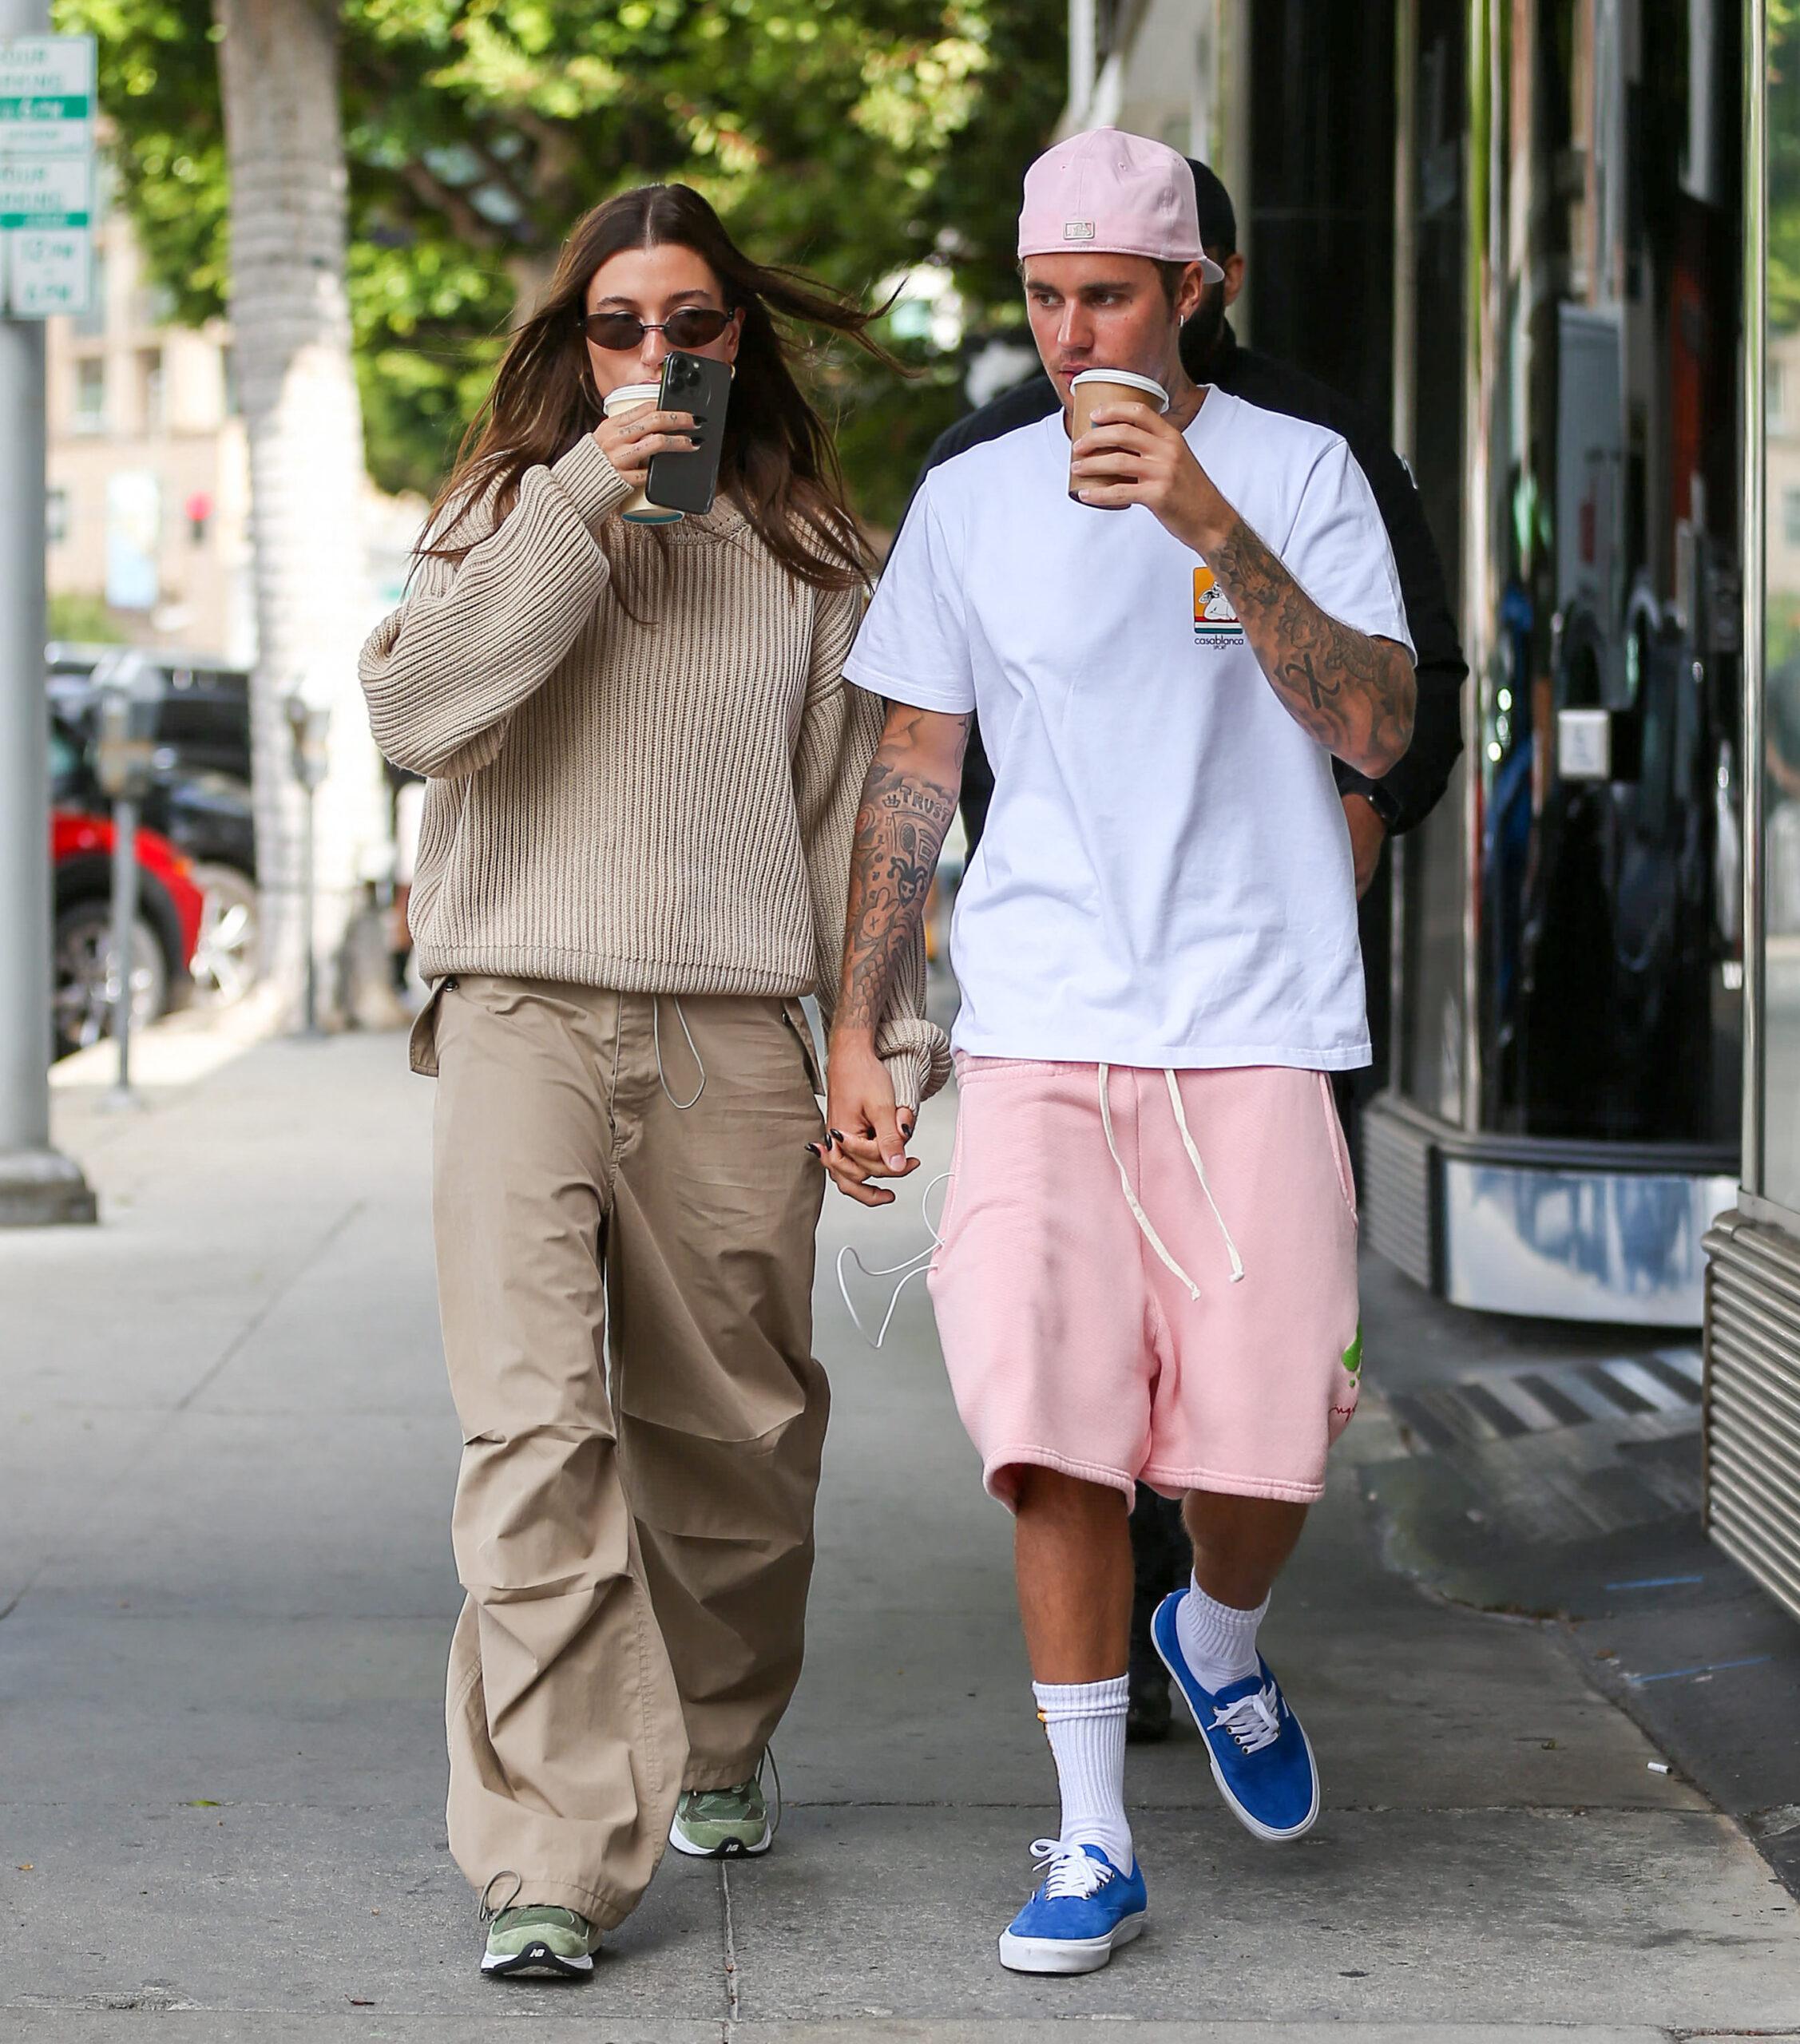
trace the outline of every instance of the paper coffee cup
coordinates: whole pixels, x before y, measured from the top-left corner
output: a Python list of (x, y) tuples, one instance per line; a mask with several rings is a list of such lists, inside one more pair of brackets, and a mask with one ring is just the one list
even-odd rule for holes
[[(621, 386), (608, 394), (602, 403), (605, 417), (627, 417), (644, 410), (658, 408), (661, 388), (656, 382), (640, 382)], [(635, 490), (622, 508), (620, 515), (626, 521), (643, 525), (667, 525), (681, 521), (682, 512), (650, 503), (641, 487)]]
[[(1080, 372), (1072, 382), (1071, 445), (1089, 430), (1095, 410), (1108, 405), (1134, 404), (1152, 409), (1160, 415), (1168, 409), (1169, 398), (1162, 386), (1147, 376), (1120, 370), (1099, 370)], [(1068, 489), (1071, 499), (1079, 501), (1077, 481), (1072, 473)], [(1117, 510), (1125, 506), (1108, 505), (1086, 507)]]

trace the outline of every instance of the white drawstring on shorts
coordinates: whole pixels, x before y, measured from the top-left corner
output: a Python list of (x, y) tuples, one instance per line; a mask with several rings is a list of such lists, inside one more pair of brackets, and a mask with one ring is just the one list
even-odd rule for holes
[[(938, 1228), (932, 1224), (928, 1213), (930, 1197), (939, 1185), (947, 1182), (950, 1175), (947, 1171), (929, 1182), (922, 1191), (921, 1214), (932, 1241), (925, 1249), (896, 1266), (873, 1269), (863, 1264), (854, 1248), (848, 1243), (841, 1247), (835, 1262), (840, 1292), (854, 1325), (874, 1350), (880, 1350), (906, 1284), (925, 1272), (942, 1241)], [(853, 1262), (864, 1277), (879, 1278), (904, 1273), (893, 1293), (877, 1333), (871, 1338), (855, 1306), (847, 1283), (846, 1260)]]
[(660, 1084), (672, 1106), (683, 1112), (696, 1104), (705, 1090), (708, 1078), (679, 998), (671, 995), (689, 1049), (700, 1080), (692, 1096), (684, 1100), (676, 1099), (669, 1085), (663, 1060), (660, 1028), (660, 995), (652, 996), (653, 1036)]
[[(1098, 1092), (1101, 1118), (1108, 1151), (1118, 1171), (1125, 1199), (1143, 1235), (1163, 1264), (1187, 1286), (1193, 1300), (1199, 1299), (1199, 1287), (1168, 1251), (1139, 1200), (1117, 1147), (1110, 1109), (1108, 1085), (1111, 1067), (1104, 1062), (1098, 1066)], [(1164, 1075), (1175, 1118), (1184, 1147), (1229, 1253), (1233, 1283), (1241, 1281), (1245, 1274), (1242, 1260), (1210, 1187), (1200, 1155), (1189, 1131), (1176, 1072), (1165, 1068)]]

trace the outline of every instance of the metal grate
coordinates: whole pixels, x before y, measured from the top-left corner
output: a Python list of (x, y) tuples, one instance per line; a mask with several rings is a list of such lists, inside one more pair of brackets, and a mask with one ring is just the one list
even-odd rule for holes
[(1394, 1117), (1382, 1113), (1378, 1107), (1364, 1111), (1362, 1119), (1362, 1179), (1361, 1206), (1363, 1231), (1370, 1246), (1424, 1289), (1433, 1289), (1435, 1274), (1433, 1250), (1434, 1203), (1432, 1195), (1432, 1147), (1429, 1138)]
[(1705, 1466), (1707, 1524), (1712, 1538), (1800, 1618), (1800, 1243), (1734, 1210), (1723, 1214), (1704, 1239), (1710, 1257), (1707, 1276)]

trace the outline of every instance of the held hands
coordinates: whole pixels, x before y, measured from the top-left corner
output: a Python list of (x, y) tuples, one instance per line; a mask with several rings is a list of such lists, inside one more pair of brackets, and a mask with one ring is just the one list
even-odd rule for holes
[(1081, 502), (1098, 508), (1117, 508), (1134, 504), (1146, 505), (1172, 535), (1200, 553), (1229, 531), (1235, 514), (1198, 461), (1177, 427), (1143, 405), (1108, 405), (1096, 409), (1090, 429), (1072, 448), (1071, 474)]
[(650, 409), (604, 419), (593, 430), (593, 437), (616, 471), (636, 488), (643, 485), (651, 459), (659, 453), (691, 453), (699, 446), (692, 431), (699, 422), (690, 413)]
[(833, 1037), (828, 1061), (827, 1132), (823, 1145), (809, 1145), (842, 1193), (866, 1206), (892, 1204), (896, 1194), (869, 1182), (878, 1177), (904, 1178), (918, 1169), (919, 1160), (905, 1154), (916, 1119), (913, 1109), (897, 1107), (891, 1081), (870, 1041)]

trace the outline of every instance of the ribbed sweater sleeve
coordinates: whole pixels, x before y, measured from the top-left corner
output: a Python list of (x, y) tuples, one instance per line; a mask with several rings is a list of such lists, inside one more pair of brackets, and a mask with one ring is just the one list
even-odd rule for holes
[[(817, 994), (828, 1028), (839, 989), (855, 821), (864, 781), (884, 727), (885, 707), (882, 699), (844, 681), (842, 672), (866, 600), (861, 589), (822, 591), (817, 599), (807, 699), (795, 756), (796, 803), (806, 850), (818, 958)], [(943, 1032), (925, 1018), (926, 966), (922, 930), (898, 962), (886, 1012), (875, 1041), (893, 1083), (897, 1104), (915, 1107), (942, 1086), (950, 1074), (950, 1051)]]
[(407, 600), (376, 628), (364, 647), (359, 669), (378, 747), (393, 763), (434, 778), (457, 778), (488, 764), (498, 755), (510, 716), (558, 667), (593, 614), (610, 569), (597, 536), (605, 518), (628, 497), (630, 486), (586, 435), (553, 465), (528, 470), (513, 513), (455, 564), (426, 556)]

